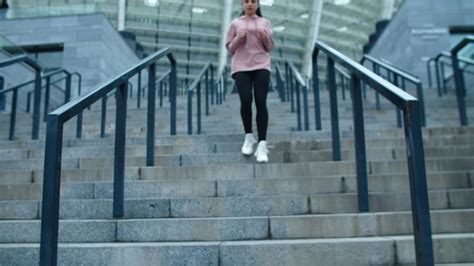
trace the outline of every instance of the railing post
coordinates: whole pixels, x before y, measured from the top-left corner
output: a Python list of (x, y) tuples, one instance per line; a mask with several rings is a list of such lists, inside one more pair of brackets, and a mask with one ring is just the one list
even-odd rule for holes
[(455, 83), (456, 87), (456, 97), (458, 106), (458, 110), (460, 117), (460, 122), (462, 126), (467, 126), (468, 124), (468, 120), (466, 110), (465, 101), (465, 97), (466, 93), (463, 72), (460, 70), (457, 56), (457, 52), (454, 53), (452, 52), (451, 56), (454, 74)]
[(124, 218), (124, 183), (125, 161), (126, 132), (127, 99), (127, 94), (128, 82), (124, 81), (119, 87), (116, 92), (116, 119), (115, 142), (114, 171), (113, 214), (113, 218)]
[[(141, 107), (141, 69), (138, 73), (138, 82), (137, 99), (137, 109), (140, 109)], [(150, 94), (150, 90), (149, 93), (147, 94)], [(148, 87), (150, 88), (149, 85)]]
[(59, 211), (59, 205), (61, 178), (61, 162), (62, 150), (63, 126), (56, 115), (50, 115), (47, 119), (47, 125), (45, 149), (44, 173), (42, 203), (41, 234), (40, 257), (40, 265), (45, 266), (57, 265), (58, 237)]
[(216, 86), (215, 85), (213, 73), (213, 71), (211, 71), (211, 89), (210, 87), (211, 93), (211, 105), (214, 105), (214, 101), (215, 89)]
[(220, 81), (221, 88), (220, 95), (220, 105), (223, 105), (224, 99), (224, 80), (221, 76)]
[(429, 60), (428, 58), (427, 65), (427, 69), (428, 83), (428, 87), (431, 88), (432, 88), (432, 83), (431, 72), (431, 68), (430, 66), (432, 59), (431, 57)]
[(304, 127), (306, 131), (309, 131), (309, 119), (308, 94), (307, 87), (305, 84), (302, 88), (303, 92), (303, 99), (304, 117)]
[(197, 86), (197, 134), (200, 135), (201, 133), (201, 82), (199, 82)]
[[(380, 101), (380, 96), (378, 92), (374, 90), (375, 91), (376, 103), (376, 110), (381, 110)], [(373, 69), (374, 73), (380, 76), (380, 70), (378, 65), (374, 62), (372, 62), (373, 66)]]
[[(286, 98), (288, 102), (289, 100), (291, 104), (293, 100), (293, 95), (291, 94), (290, 83), (291, 82), (290, 80), (289, 67), (287, 61), (285, 64), (285, 72), (286, 90), (287, 96)], [(292, 108), (292, 112), (294, 112), (293, 110)]]
[(82, 127), (83, 115), (83, 111), (81, 111), (78, 115), (77, 119), (76, 132), (76, 138), (80, 139), (81, 137), (82, 139)]
[(101, 131), (100, 135), (102, 139), (103, 138), (105, 137), (105, 133), (106, 115), (107, 97), (107, 95), (105, 95), (102, 97), (101, 112)]
[[(5, 94), (1, 94), (0, 97), (0, 111), (4, 111), (6, 106), (6, 96)], [(0, 76), (0, 93), (4, 88), (4, 77)]]
[[(297, 125), (298, 131), (302, 131), (301, 113), (300, 93), (300, 86), (298, 82), (295, 82), (296, 100), (296, 105), (297, 121)], [(293, 84), (293, 79), (292, 82)]]
[[(398, 128), (402, 128), (402, 117), (400, 109), (398, 107), (394, 107), (396, 108), (397, 126)], [(398, 79), (398, 75), (394, 73), (392, 73), (393, 80), (393, 84), (398, 87), (399, 86)], [(390, 71), (389, 73), (389, 78), (390, 76)], [(389, 79), (390, 81), (390, 78)]]
[(290, 92), (291, 106), (291, 112), (294, 113), (295, 111), (295, 86), (293, 77), (293, 73), (290, 69), (289, 72), (289, 88)]
[(209, 71), (206, 71), (205, 78), (206, 85), (205, 86), (205, 98), (206, 112), (206, 116), (209, 116), (209, 88), (210, 84), (209, 77)]
[(440, 61), (441, 78), (442, 93), (446, 94), (447, 92), (446, 86), (445, 73), (445, 69), (444, 62), (442, 61)]
[(359, 212), (369, 212), (369, 207), (368, 185), (367, 176), (367, 164), (366, 157), (365, 136), (363, 110), (363, 106), (361, 88), (361, 81), (356, 75), (352, 74), (351, 76), (352, 92), (352, 101), (355, 145), (355, 154), (357, 177), (357, 184), (358, 206)]
[(281, 102), (285, 102), (284, 91), (282, 84), (281, 75), (279, 68), (280, 67), (276, 67), (276, 74), (277, 88)]
[(334, 60), (328, 57), (327, 62), (327, 71), (328, 87), (330, 99), (331, 121), (332, 146), (333, 150), (333, 161), (341, 161), (340, 141), (338, 115), (337, 98), (335, 74), (335, 65)]
[(314, 104), (315, 108), (315, 120), (316, 130), (320, 130), (322, 129), (321, 122), (321, 111), (320, 98), (319, 81), (318, 60), (318, 56), (319, 50), (316, 50), (313, 52), (312, 59), (313, 83)]
[(176, 105), (177, 95), (176, 97), (177, 91), (177, 75), (176, 62), (175, 60), (170, 58), (171, 64), (171, 71), (169, 81), (169, 86), (170, 108), (171, 109), (170, 114), (170, 124), (171, 122), (170, 131), (171, 135), (176, 135)]
[(32, 139), (37, 140), (39, 137), (40, 114), (41, 98), (41, 79), (42, 79), (41, 75), (41, 71), (37, 69), (35, 72), (35, 82), (34, 101), (33, 112), (32, 133)]
[(420, 107), (418, 101), (410, 101), (404, 112), (405, 128), (405, 132), (407, 148), (406, 151), (407, 153), (410, 188), (412, 216), (414, 232), (416, 259), (417, 265), (434, 265), (432, 236), (429, 207), (428, 189), (427, 186), (423, 144), (420, 120)]
[(32, 92), (28, 92), (27, 95), (27, 101), (26, 112), (29, 113), (30, 113), (31, 109), (31, 96)]
[(440, 79), (440, 75), (439, 71), (440, 72), (438, 64), (439, 63), (438, 61), (440, 57), (438, 57), (440, 56), (436, 57), (435, 62), (435, 70), (437, 85), (438, 96), (440, 97), (442, 96), (441, 87)]
[(188, 127), (188, 135), (192, 135), (192, 106), (193, 90), (188, 90), (187, 93), (187, 107), (188, 111), (187, 109)]
[(345, 86), (344, 77), (342, 73), (340, 75), (341, 87), (340, 85), (342, 94), (342, 99), (345, 100)]
[(224, 81), (223, 80), (224, 88), (224, 102), (226, 99), (226, 95), (228, 91), (228, 73), (226, 68), (224, 68), (224, 73), (223, 77)]
[(362, 89), (363, 99), (365, 100), (367, 99), (367, 95), (366, 90), (367, 92), (366, 87), (366, 83), (362, 81)]
[(50, 89), (51, 81), (50, 83), (51, 76), (47, 76), (46, 79), (45, 96), (44, 106), (43, 117), (43, 121), (46, 121), (47, 116), (49, 107), (50, 95)]
[(417, 94), (418, 99), (420, 103), (421, 118), (421, 122), (423, 127), (426, 127), (426, 115), (425, 110), (424, 95), (421, 81), (416, 84)]
[(159, 91), (160, 102), (159, 104), (161, 108), (163, 104), (163, 88), (164, 90), (163, 86), (164, 88), (163, 80), (161, 80), (159, 84)]
[(66, 72), (66, 81), (65, 98), (64, 103), (66, 103), (70, 101), (71, 97), (71, 74)]
[(156, 64), (154, 63), (148, 67), (148, 93), (147, 116), (147, 137), (146, 160), (146, 166), (154, 166), (154, 156), (155, 134), (155, 113), (156, 109), (155, 105), (156, 95)]
[(14, 89), (16, 90), (13, 90), (12, 103), (12, 108), (10, 116), (10, 123), (9, 140), (13, 140), (14, 138), (16, 123), (17, 102), (18, 96), (18, 89)]

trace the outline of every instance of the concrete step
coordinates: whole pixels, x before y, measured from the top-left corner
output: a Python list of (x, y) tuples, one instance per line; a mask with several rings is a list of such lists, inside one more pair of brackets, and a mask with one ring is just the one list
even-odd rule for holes
[[(257, 164), (253, 162), (254, 158), (248, 158), (252, 163), (246, 163), (232, 164), (228, 161), (224, 161), (220, 164), (206, 165), (206, 161), (199, 165), (178, 166), (185, 157), (181, 155), (179, 164), (175, 157), (165, 157), (171, 166), (139, 167), (125, 167), (125, 178), (133, 180), (153, 180), (176, 179), (208, 179), (212, 180), (223, 179), (269, 178), (318, 176), (337, 175), (349, 176), (355, 174), (355, 162), (350, 160), (338, 161), (301, 162)], [(469, 156), (465, 157), (450, 157), (446, 158), (438, 157), (428, 158), (425, 161), (427, 173), (435, 172), (468, 171), (474, 170), (474, 157)], [(107, 180), (113, 176), (113, 168), (97, 168), (77, 169), (77, 160), (69, 160), (72, 168), (62, 170), (62, 180), (68, 181)], [(0, 170), (0, 183), (6, 184), (15, 183), (41, 183), (43, 175), (41, 168), (20, 170), (8, 169)], [(399, 160), (367, 161), (367, 170), (369, 174), (386, 174), (407, 173), (407, 163), (405, 159)], [(235, 171), (229, 173), (229, 170)]]
[[(362, 265), (375, 264), (379, 265), (412, 264), (416, 262), (414, 251), (413, 236), (387, 236), (385, 237), (373, 237), (351, 238), (295, 240), (232, 241), (217, 242), (123, 243), (83, 243), (59, 244), (58, 261), (59, 265), (73, 265), (80, 263), (91, 265), (144, 265), (152, 263), (163, 264), (198, 265), (343, 265)], [(471, 251), (474, 245), (474, 235), (470, 233), (462, 234), (445, 234), (433, 235), (434, 254), (436, 263), (456, 263), (460, 261), (468, 263), (474, 263), (474, 256)], [(22, 265), (35, 265), (39, 263), (39, 244), (0, 244), (0, 261), (13, 261)]]
[[(155, 156), (154, 166), (191, 166), (232, 163), (255, 163), (255, 156), (242, 156), (241, 152), (225, 153), (205, 153), (205, 151), (210, 151), (212, 148), (208, 146), (203, 146), (202, 153), (196, 150), (193, 155), (189, 154), (163, 155)], [(65, 154), (62, 161), (62, 169), (75, 169), (79, 168), (83, 169), (94, 168), (113, 168), (114, 158), (101, 158), (106, 157), (107, 151), (112, 152), (111, 148), (99, 150), (92, 148), (70, 149), (65, 149)], [(311, 162), (324, 161), (332, 161), (333, 155), (332, 150), (297, 150), (290, 146), (278, 145), (274, 150), (273, 145), (269, 144), (269, 149), (271, 152), (269, 158), (269, 163)], [(36, 159), (16, 158), (13, 159), (8, 155), (27, 156), (28, 152), (21, 152), (17, 150), (0, 155), (0, 169), (4, 170), (11, 169), (42, 169), (44, 165), (44, 159), (40, 157)], [(448, 155), (452, 157), (470, 157), (474, 156), (474, 146), (464, 146), (460, 147), (454, 146), (430, 147), (425, 149), (425, 158), (444, 158)], [(406, 149), (366, 149), (367, 160), (383, 160), (406, 159)], [(127, 156), (125, 164), (128, 167), (138, 167), (146, 165), (146, 157), (142, 156)], [(341, 160), (355, 160), (355, 150), (341, 150)], [(131, 153), (143, 153), (143, 151), (130, 148)], [(155, 147), (161, 153), (166, 153), (161, 149), (164, 147)], [(186, 152), (185, 147), (183, 147), (182, 152)], [(30, 155), (35, 154), (32, 151)]]
[[(258, 178), (251, 180), (246, 179), (236, 180), (192, 180), (151, 182), (145, 181), (125, 182), (125, 198), (167, 198), (216, 197), (259, 196), (282, 195), (298, 195), (328, 193), (341, 193), (356, 192), (356, 177), (332, 176), (334, 177), (302, 178), (262, 179)], [(80, 183), (63, 183), (61, 187), (61, 197), (68, 199), (111, 199), (113, 194), (113, 185), (109, 182), (100, 182), (90, 183), (82, 182)], [(40, 200), (42, 195), (42, 184), (22, 184), (18, 185), (0, 185), (0, 200)], [(396, 177), (389, 176), (382, 178), (369, 179), (369, 190), (375, 192), (396, 192), (402, 189), (408, 190), (408, 178), (401, 179)], [(472, 188), (471, 180), (461, 174), (456, 179), (448, 181), (444, 178), (434, 177), (431, 187), (438, 189)]]
[[(195, 218), (139, 219), (109, 220), (61, 220), (59, 226), (59, 241), (65, 243), (77, 243), (138, 242), (208, 241), (262, 240), (271, 239), (312, 239), (381, 236), (408, 235), (413, 232), (411, 212), (390, 212), (383, 213), (348, 214), (330, 215), (306, 215), (257, 217)], [(434, 234), (447, 233), (468, 233), (474, 231), (474, 209), (459, 209), (457, 210), (440, 210), (431, 212), (432, 230)], [(0, 243), (37, 243), (40, 239), (40, 228), (41, 224), (40, 220), (29, 221), (15, 220), (13, 221), (0, 221)]]
[[(146, 197), (142, 199), (125, 199), (125, 218), (183, 218), (226, 217), (269, 216), (284, 215), (357, 213), (357, 194), (349, 192), (350, 193), (318, 194), (302, 194), (266, 196), (229, 196), (182, 198)], [(112, 219), (112, 199), (62, 199), (60, 209), (60, 219)], [(430, 206), (432, 210), (474, 208), (474, 203), (472, 194), (473, 188), (466, 189), (430, 190), (429, 194), (430, 200)], [(41, 218), (41, 201), (35, 200), (17, 200), (13, 201), (0, 201), (0, 220), (24, 220)], [(373, 212), (407, 211), (411, 210), (410, 202), (405, 200), (410, 194), (406, 191), (399, 192), (370, 192), (369, 197), (369, 208)]]
[[(187, 135), (169, 136), (158, 136), (156, 140), (156, 145), (162, 145), (189, 144), (193, 144), (207, 142), (241, 142), (243, 139), (243, 134), (234, 134), (216, 135), (195, 135), (191, 136)], [(268, 132), (268, 139), (277, 142), (289, 141), (316, 140), (330, 140), (331, 136), (331, 132), (326, 130), (318, 131), (314, 131), (307, 132), (291, 132), (286, 133), (274, 132)], [(461, 137), (467, 135), (474, 135), (474, 127), (450, 127), (446, 128), (428, 128), (423, 131), (423, 135), (426, 139), (432, 136), (438, 136), (442, 138), (453, 138), (452, 134)], [(113, 145), (114, 141), (113, 137), (110, 136), (104, 139), (99, 138), (87, 139), (65, 139), (64, 147), (93, 146)], [(22, 140), (14, 141), (0, 141), (0, 150), (9, 149), (44, 149), (44, 141)], [(370, 130), (365, 132), (366, 140), (373, 138), (380, 139), (404, 139), (404, 134), (403, 129), (393, 128), (391, 129)], [(127, 138), (127, 145), (136, 144), (140, 144), (144, 145), (146, 140), (143, 136), (139, 138)], [(341, 131), (341, 138), (352, 138), (354, 132), (350, 131)]]

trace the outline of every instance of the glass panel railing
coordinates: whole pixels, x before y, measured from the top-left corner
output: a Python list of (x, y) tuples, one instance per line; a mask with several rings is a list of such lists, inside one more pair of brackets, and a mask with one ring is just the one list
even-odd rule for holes
[(472, 60), (474, 60), (474, 44), (470, 43), (472, 44), (469, 44), (465, 47), (459, 52), (459, 56), (458, 57), (467, 59)]
[(0, 48), (2, 55), (2, 57), (9, 57), (26, 54), (26, 52), (20, 47), (19, 47), (16, 45), (11, 41), (4, 36), (0, 34)]

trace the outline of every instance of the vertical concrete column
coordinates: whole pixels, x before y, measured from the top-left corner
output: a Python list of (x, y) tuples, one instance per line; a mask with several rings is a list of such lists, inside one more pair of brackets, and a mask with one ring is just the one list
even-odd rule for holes
[(118, 0), (118, 12), (117, 23), (117, 27), (118, 31), (123, 31), (125, 27), (125, 21), (126, 5), (126, 1), (128, 0)]
[(301, 73), (307, 77), (311, 77), (312, 73), (312, 52), (319, 33), (320, 24), (323, 7), (323, 0), (313, 0), (310, 9), (309, 19), (308, 24), (310, 25), (308, 38), (305, 47), (303, 68)]
[(384, 0), (383, 6), (381, 19), (387, 19), (387, 20), (391, 19), (392, 15), (394, 11), (395, 0)]
[(222, 22), (221, 37), (220, 46), (219, 63), (218, 68), (217, 77), (219, 77), (223, 70), (227, 62), (227, 50), (225, 46), (226, 41), (226, 37), (227, 31), (231, 21), (232, 8), (233, 4), (232, 5), (233, 0), (222, 0), (223, 2), (223, 13)]

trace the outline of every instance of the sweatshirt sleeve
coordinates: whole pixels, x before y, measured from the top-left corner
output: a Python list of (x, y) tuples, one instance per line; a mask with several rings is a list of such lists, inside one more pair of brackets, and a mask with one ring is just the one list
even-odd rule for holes
[(264, 40), (262, 40), (263, 45), (266, 52), (271, 52), (271, 51), (274, 47), (273, 34), (272, 25), (270, 21), (268, 20), (266, 20), (266, 24), (267, 38)]
[(231, 54), (233, 55), (241, 43), (241, 40), (238, 39), (237, 34), (236, 27), (234, 23), (231, 23), (231, 24), (227, 33), (226, 46), (226, 47)]

